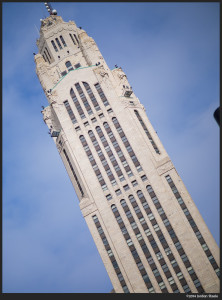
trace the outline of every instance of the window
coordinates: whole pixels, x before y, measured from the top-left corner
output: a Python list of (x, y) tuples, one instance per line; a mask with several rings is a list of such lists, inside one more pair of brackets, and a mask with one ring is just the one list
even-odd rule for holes
[(161, 290), (165, 288), (166, 288), (166, 287), (163, 281), (159, 283), (159, 286)]
[(80, 63), (76, 63), (78, 64), (74, 65), (75, 69), (77, 69), (81, 67), (81, 64)]
[(126, 202), (123, 198), (120, 202), (122, 206), (122, 207), (127, 206)]
[(134, 180), (131, 182), (133, 186), (139, 185), (138, 184), (136, 180), (135, 180)]
[(92, 123), (95, 123), (97, 121), (95, 117), (91, 119)]
[(153, 287), (152, 287), (148, 289), (149, 293), (155, 293), (155, 291)]
[(174, 281), (173, 277), (169, 277), (168, 280), (169, 284), (171, 285), (176, 282)]
[(148, 228), (144, 231), (147, 236), (151, 235), (150, 229)]
[[(115, 179), (111, 180), (112, 187), (113, 186), (117, 185), (117, 183)], [(110, 172), (111, 172), (111, 171), (110, 170)], [(107, 174), (108, 174), (108, 173), (107, 172)], [(111, 174), (112, 176), (112, 173)]]
[(128, 232), (125, 226), (121, 228), (121, 230), (123, 234), (123, 235), (128, 234)]
[(194, 271), (192, 267), (193, 266), (191, 266), (187, 268), (187, 270), (190, 275), (194, 273)]
[(195, 287), (199, 287), (201, 285), (198, 279), (197, 279), (193, 281), (195, 282), (194, 283)]
[(104, 191), (108, 190), (107, 186), (108, 185), (104, 184), (101, 186), (103, 191)]
[(142, 175), (144, 176), (141, 176), (142, 181), (146, 181), (147, 180), (147, 176), (146, 175)]
[(73, 70), (73, 68), (70, 61), (67, 61), (65, 64), (66, 68), (67, 66), (68, 71)]
[(112, 260), (112, 262), (114, 269), (115, 269), (119, 268), (117, 263), (115, 259), (113, 262)]
[(142, 263), (143, 262), (139, 262), (138, 261), (137, 266), (139, 269), (140, 270), (144, 269), (144, 267)]
[(185, 215), (189, 215), (190, 213), (188, 209), (186, 208), (184, 209), (183, 210), (183, 211)]
[(136, 168), (138, 172), (141, 172), (143, 170), (141, 166), (139, 164)]
[(60, 36), (60, 39), (62, 43), (64, 46), (65, 48), (67, 46), (62, 36)]
[(55, 51), (58, 52), (58, 50), (57, 46), (56, 46), (54, 41), (52, 39), (51, 43)]
[(152, 213), (148, 214), (148, 216), (149, 220), (153, 220), (154, 218), (153, 214)]
[(120, 189), (119, 189), (115, 191), (116, 195), (120, 195), (122, 193)]
[(131, 239), (129, 239), (126, 241), (128, 246), (134, 245), (133, 244), (133, 243)]
[(162, 256), (161, 252), (157, 252), (159, 253), (156, 253), (157, 259), (159, 260), (164, 257)]
[(129, 218), (133, 216), (132, 215), (130, 211), (129, 210), (126, 212), (126, 216)]
[(103, 230), (101, 226), (100, 226), (98, 227), (97, 228), (97, 229), (100, 235), (101, 234), (103, 233)]
[(168, 182), (168, 183), (172, 182), (172, 180), (170, 176), (168, 175), (167, 174), (166, 179)]
[(159, 271), (157, 269), (157, 268), (153, 270), (154, 276), (156, 277), (160, 275)]
[(46, 59), (43, 53), (42, 55), (46, 63)]
[(111, 194), (107, 194), (109, 195), (106, 195), (106, 199), (109, 200), (113, 199), (112, 198)]
[(108, 242), (106, 238), (104, 237), (102, 240), (104, 245), (108, 245)]
[(103, 118), (104, 116), (104, 114), (102, 113), (98, 115), (100, 116), (98, 117)]
[(182, 256), (181, 254), (181, 260), (182, 258), (183, 262), (186, 262), (188, 259), (186, 255), (187, 254), (183, 254)]
[(140, 191), (137, 191), (137, 194), (139, 198), (140, 199), (144, 197), (142, 191), (138, 190)]
[(152, 145), (154, 149), (157, 154), (160, 154), (160, 152), (153, 140), (153, 138), (152, 138), (150, 133), (147, 128), (143, 120), (142, 119), (142, 118), (137, 110), (134, 110), (134, 112), (138, 119), (148, 138)]
[(79, 42), (77, 38), (76, 34), (73, 34), (78, 44), (79, 44)]
[(137, 234), (136, 235), (138, 241), (144, 238), (142, 237), (141, 233), (139, 233)]
[(48, 62), (49, 64), (50, 62), (50, 61), (48, 57), (48, 56), (44, 50), (45, 59), (46, 58)]
[(109, 103), (104, 93), (103, 92), (99, 83), (97, 83), (96, 85), (95, 83), (95, 88), (96, 88), (99, 95), (104, 105), (105, 106), (109, 105)]
[(127, 171), (128, 178), (129, 177), (133, 176), (133, 174), (131, 170)]
[(120, 282), (124, 280), (124, 279), (121, 273), (118, 273), (117, 275), (119, 279)]
[(154, 262), (153, 258), (150, 256), (147, 260), (150, 265), (152, 265)]
[(85, 128), (87, 126), (89, 126), (89, 122), (88, 121), (84, 123)]
[(164, 249), (166, 254), (167, 254), (167, 256), (172, 253), (169, 247), (168, 247)]
[(214, 257), (213, 257), (211, 254), (208, 258), (211, 264), (213, 264), (215, 261)]
[(100, 222), (98, 221), (98, 217), (95, 215), (93, 216), (92, 217), (94, 221), (94, 223)]
[(207, 243), (205, 243), (201, 245), (204, 251), (207, 251), (209, 249), (207, 245), (205, 244)]
[(111, 208), (113, 212), (113, 213), (117, 211), (117, 209), (115, 205), (113, 204), (111, 207)]
[(70, 160), (67, 154), (65, 149), (63, 149), (63, 152), (65, 156), (70, 168), (75, 180), (78, 187), (83, 198), (84, 194), (84, 193), (79, 181), (79, 180), (74, 170)]
[(139, 219), (140, 223), (142, 224), (146, 224), (146, 222), (144, 218), (143, 217)]
[(179, 241), (175, 243), (175, 246), (177, 250), (181, 249), (182, 247)]
[(111, 108), (106, 111), (109, 113), (113, 112), (112, 108)]
[(172, 266), (172, 267), (176, 267), (178, 265), (175, 259), (174, 259), (170, 261)]
[(123, 175), (120, 175), (119, 178), (120, 181), (124, 181), (125, 179)]
[(166, 227), (167, 226), (170, 224), (168, 219), (167, 218), (163, 220), (163, 221)]
[(147, 274), (146, 274), (142, 276), (145, 283), (149, 283), (150, 281), (150, 280)]
[(160, 225), (156, 224), (153, 226), (155, 231), (156, 231), (160, 230), (159, 226)]
[(148, 203), (147, 202), (143, 202), (142, 204), (144, 209), (148, 209), (149, 207)]
[(174, 186), (173, 185), (172, 190), (174, 194), (178, 192), (177, 188)]
[(116, 219), (118, 223), (118, 224), (123, 222), (121, 216), (118, 216)]
[(200, 232), (199, 231), (195, 232), (195, 233), (198, 239), (202, 238), (202, 236)]
[(158, 203), (159, 201), (155, 195), (153, 198), (152, 196), (152, 200), (154, 204)]
[(172, 238), (176, 237), (175, 233), (173, 229), (172, 228), (169, 232), (169, 233), (171, 237)]
[(189, 219), (191, 220), (188, 220), (191, 226), (191, 227), (195, 227), (196, 225), (196, 224), (193, 219)]
[(124, 293), (129, 293), (128, 287), (125, 285), (121, 288), (123, 288)]
[(76, 94), (75, 94), (73, 89), (71, 87), (70, 91), (70, 95), (76, 107), (76, 110), (77, 108), (79, 114), (82, 119), (86, 118), (83, 111), (81, 106), (76, 96)]
[(54, 39), (56, 40), (58, 47), (59, 45), (60, 51), (62, 48), (60, 41), (59, 42), (58, 38)]
[(75, 43), (73, 36), (70, 34), (69, 34), (75, 46), (76, 45), (76, 41)]
[(184, 285), (183, 288), (185, 293), (187, 293), (191, 291), (188, 285)]
[(153, 190), (151, 186), (149, 185), (146, 187), (148, 192), (149, 193), (153, 192)]
[(66, 75), (67, 73), (67, 71), (63, 71), (61, 74), (62, 77)]
[(111, 249), (109, 249), (108, 251), (107, 249), (108, 256), (113, 256), (113, 253)]
[(150, 241), (150, 243), (153, 248), (153, 249), (157, 247), (157, 245), (154, 239)]
[(125, 191), (129, 190), (129, 187), (130, 186), (127, 185), (123, 186), (123, 187)]
[(183, 278), (183, 276), (182, 272), (179, 272), (176, 274), (179, 280)]
[(181, 197), (177, 198), (178, 202), (180, 205), (184, 203)]
[(132, 222), (131, 225), (132, 229), (136, 229), (137, 228), (137, 224), (134, 222)]
[(158, 212), (161, 216), (164, 212), (164, 211), (162, 207), (161, 207), (157, 209)]
[(76, 131), (79, 131), (80, 129), (79, 125), (78, 127), (75, 128)]

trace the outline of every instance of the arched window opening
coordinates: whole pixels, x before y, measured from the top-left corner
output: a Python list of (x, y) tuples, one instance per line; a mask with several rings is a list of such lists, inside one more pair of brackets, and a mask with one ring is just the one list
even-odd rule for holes
[(78, 44), (79, 44), (79, 40), (77, 38), (76, 34), (73, 34)]
[(54, 41), (52, 39), (51, 43), (55, 51), (58, 52), (58, 49)]
[(60, 41), (59, 42), (58, 38), (54, 39), (56, 40), (58, 47), (59, 45), (60, 51), (62, 48)]
[(66, 46), (67, 48), (67, 46), (63, 37), (62, 36), (61, 34), (60, 39), (63, 44), (65, 48)]
[(69, 34), (74, 44), (75, 46), (76, 44), (76, 43), (72, 35), (73, 34)]

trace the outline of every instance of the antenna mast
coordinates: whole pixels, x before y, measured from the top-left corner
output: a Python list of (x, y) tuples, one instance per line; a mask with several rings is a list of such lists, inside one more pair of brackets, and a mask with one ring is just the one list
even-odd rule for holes
[(46, 2), (44, 3), (46, 8), (50, 15), (57, 15), (57, 11), (54, 9), (52, 7), (50, 3), (51, 2)]

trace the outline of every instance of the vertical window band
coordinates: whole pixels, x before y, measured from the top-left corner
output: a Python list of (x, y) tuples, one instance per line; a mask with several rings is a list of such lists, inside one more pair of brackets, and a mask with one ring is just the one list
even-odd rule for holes
[(124, 293), (130, 293), (123, 276), (116, 260), (111, 248), (104, 232), (100, 222), (99, 221), (97, 215), (93, 215), (92, 218), (94, 222), (98, 232), (106, 250), (111, 262), (114, 269), (122, 287)]
[(153, 147), (156, 152), (156, 153), (160, 154), (160, 152), (158, 148), (153, 140), (153, 139), (145, 124), (142, 119), (138, 111), (136, 110), (134, 110), (134, 112), (138, 119), (146, 134), (149, 140)]

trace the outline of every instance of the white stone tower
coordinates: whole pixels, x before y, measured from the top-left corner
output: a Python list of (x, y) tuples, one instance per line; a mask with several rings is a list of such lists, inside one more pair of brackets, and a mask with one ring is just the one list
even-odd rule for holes
[(109, 69), (94, 40), (82, 29), (77, 27), (73, 21), (66, 22), (47, 4), (50, 16), (41, 21), (40, 36), (37, 42), (39, 53), (35, 55), (36, 72), (50, 105), (42, 110), (43, 118), (49, 129), (79, 199), (79, 206), (95, 242), (116, 293), (219, 293), (219, 252), (217, 244), (208, 229), (146, 115), (144, 107), (133, 92), (125, 74), (121, 68)]

